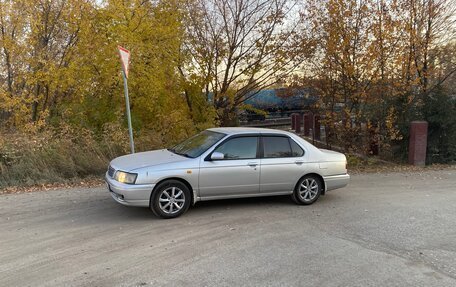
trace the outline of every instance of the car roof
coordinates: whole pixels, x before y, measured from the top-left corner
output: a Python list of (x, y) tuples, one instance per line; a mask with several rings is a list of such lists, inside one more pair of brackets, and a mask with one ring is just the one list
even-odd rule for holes
[(247, 134), (251, 133), (266, 134), (277, 134), (288, 135), (291, 133), (282, 130), (278, 130), (265, 128), (245, 127), (220, 127), (216, 128), (211, 128), (207, 130), (222, 133), (229, 135), (238, 134)]

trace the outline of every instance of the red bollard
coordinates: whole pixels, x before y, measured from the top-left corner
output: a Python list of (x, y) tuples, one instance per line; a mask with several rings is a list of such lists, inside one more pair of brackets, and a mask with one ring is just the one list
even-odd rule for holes
[(319, 115), (315, 115), (314, 118), (314, 136), (316, 140), (320, 140), (321, 139), (320, 130), (320, 117)]
[(424, 166), (426, 160), (427, 138), (428, 123), (425, 121), (413, 121), (410, 125), (409, 153), (409, 164), (415, 165), (419, 165)]
[(295, 122), (295, 131), (298, 135), (301, 131), (301, 127), (302, 125), (301, 118), (303, 118), (299, 115), (296, 115)]
[(311, 112), (307, 112), (306, 114), (305, 112), (303, 119), (304, 117), (304, 136), (310, 136), (310, 129), (314, 128), (313, 127), (313, 114)]
[(291, 129), (294, 130), (295, 130), (296, 126), (296, 118), (297, 114), (293, 113), (292, 115), (291, 113)]

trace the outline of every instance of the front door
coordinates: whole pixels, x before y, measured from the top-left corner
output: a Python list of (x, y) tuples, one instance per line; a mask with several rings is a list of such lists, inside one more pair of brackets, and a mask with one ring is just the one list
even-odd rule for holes
[(219, 152), (224, 155), (224, 159), (216, 160), (202, 159), (200, 166), (199, 183), (199, 191), (202, 199), (229, 197), (235, 197), (245, 195), (254, 195), (259, 193), (259, 188), (260, 168), (258, 156), (258, 144), (259, 138), (256, 136), (236, 136), (225, 141), (215, 148), (213, 152)]

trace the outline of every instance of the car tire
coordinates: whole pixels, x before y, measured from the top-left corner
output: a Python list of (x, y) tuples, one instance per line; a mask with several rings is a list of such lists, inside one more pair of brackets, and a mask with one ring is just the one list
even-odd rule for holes
[(191, 193), (189, 189), (185, 184), (180, 181), (176, 180), (168, 180), (159, 184), (154, 190), (151, 196), (150, 203), (150, 208), (155, 215), (162, 218), (167, 219), (174, 218), (178, 217), (183, 214), (187, 211), (191, 203)]
[(300, 205), (308, 205), (312, 204), (317, 201), (320, 196), (322, 192), (323, 186), (321, 179), (316, 176), (312, 175), (306, 175), (299, 180), (296, 186), (292, 195), (292, 200), (296, 203)]

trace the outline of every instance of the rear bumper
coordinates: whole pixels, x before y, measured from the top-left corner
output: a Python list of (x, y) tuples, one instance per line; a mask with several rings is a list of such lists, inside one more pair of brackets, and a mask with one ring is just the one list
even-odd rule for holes
[(149, 205), (150, 197), (155, 184), (139, 185), (126, 184), (116, 181), (110, 177), (106, 173), (105, 178), (108, 190), (115, 201), (123, 205), (130, 206), (148, 207)]
[(327, 176), (323, 177), (323, 178), (325, 182), (325, 191), (328, 191), (344, 187), (349, 183), (350, 179), (350, 175), (346, 174), (341, 174), (343, 175), (339, 175)]

